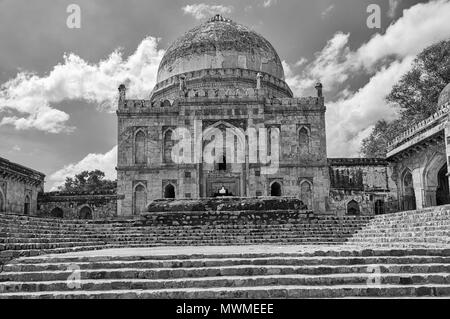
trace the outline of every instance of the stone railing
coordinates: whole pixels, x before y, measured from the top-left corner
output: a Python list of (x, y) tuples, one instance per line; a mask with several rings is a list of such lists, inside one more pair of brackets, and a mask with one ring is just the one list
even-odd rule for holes
[(241, 79), (245, 79), (256, 80), (258, 72), (262, 74), (262, 82), (270, 83), (279, 87), (287, 91), (292, 95), (292, 93), (289, 87), (286, 82), (268, 73), (263, 72), (259, 72), (251, 70), (238, 68), (230, 68), (226, 69), (206, 69), (188, 72), (183, 74), (176, 75), (169, 78), (156, 84), (153, 90), (153, 93), (172, 85), (179, 85), (180, 77), (184, 76), (186, 81), (189, 81), (195, 79), (199, 79), (205, 77), (218, 77), (222, 78), (233, 77), (237, 77)]
[(184, 95), (174, 100), (160, 100), (156, 101), (148, 100), (126, 99), (120, 109), (124, 110), (160, 112), (171, 111), (177, 111), (181, 102), (203, 102), (202, 99), (206, 99), (203, 101), (210, 101), (207, 99), (227, 100), (244, 101), (247, 99), (257, 99), (264, 98), (265, 105), (272, 106), (301, 106), (323, 104), (323, 98), (313, 97), (289, 98), (268, 98), (265, 89), (220, 89), (214, 90), (192, 89), (186, 91)]
[(0, 175), (15, 177), (21, 179), (26, 180), (33, 184), (38, 185), (42, 184), (44, 181), (45, 175), (42, 173), (26, 167), (9, 161), (9, 160), (0, 157)]
[(373, 165), (386, 166), (388, 165), (388, 162), (383, 158), (328, 158), (327, 160), (329, 165), (332, 166), (362, 166), (366, 165), (373, 166)]
[(405, 131), (399, 135), (390, 142), (388, 144), (388, 151), (392, 150), (400, 144), (405, 141), (409, 139), (418, 133), (435, 124), (441, 119), (447, 115), (449, 110), (449, 105), (447, 104), (441, 107), (432, 115), (426, 119), (414, 125), (409, 129)]

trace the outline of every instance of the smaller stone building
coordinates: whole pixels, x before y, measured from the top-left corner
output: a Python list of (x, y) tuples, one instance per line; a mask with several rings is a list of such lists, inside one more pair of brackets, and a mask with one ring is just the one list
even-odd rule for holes
[(390, 163), (397, 188), (399, 205), (401, 210), (410, 210), (442, 205), (450, 203), (449, 171), (450, 155), (450, 123), (449, 119), (450, 101), (450, 84), (448, 84), (441, 93), (438, 102), (438, 108), (436, 112), (426, 119), (414, 125), (391, 141), (388, 147), (387, 159)]
[(118, 196), (116, 190), (112, 190), (89, 192), (51, 192), (40, 194), (38, 201), (39, 201), (39, 216), (44, 217), (48, 217), (72, 219), (108, 219), (117, 217), (117, 202)]
[(0, 157), (0, 212), (4, 212), (18, 214), (33, 215), (37, 215), (37, 199), (39, 193), (43, 192), (45, 175), (42, 173), (12, 162), (4, 158)]
[(393, 212), (398, 210), (398, 205), (396, 197), (396, 184), (391, 178), (389, 163), (385, 159), (379, 158), (328, 158), (330, 181), (330, 185), (329, 210), (338, 215), (374, 215)]

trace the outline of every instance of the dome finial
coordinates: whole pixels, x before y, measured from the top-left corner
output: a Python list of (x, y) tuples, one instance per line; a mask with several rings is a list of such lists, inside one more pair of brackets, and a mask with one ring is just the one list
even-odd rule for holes
[(318, 97), (322, 97), (323, 96), (322, 91), (323, 86), (322, 86), (321, 82), (317, 82), (315, 86), (315, 88), (317, 91), (317, 95)]
[(210, 22), (214, 22), (218, 21), (225, 22), (231, 22), (231, 19), (224, 18), (221, 14), (217, 14), (215, 15), (207, 21)]

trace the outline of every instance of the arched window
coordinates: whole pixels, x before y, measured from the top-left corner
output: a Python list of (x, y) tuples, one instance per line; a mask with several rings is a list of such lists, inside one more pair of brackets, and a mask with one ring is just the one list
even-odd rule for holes
[(309, 139), (310, 139), (308, 130), (304, 127), (302, 127), (299, 131), (299, 145), (300, 151), (302, 154), (309, 153)]
[(221, 157), (223, 158), (222, 159), (218, 164), (218, 170), (221, 171), (225, 171), (227, 170), (227, 166), (226, 157), (225, 155)]
[(281, 196), (281, 187), (280, 183), (276, 182), (274, 182), (271, 186), (271, 196)]
[(347, 205), (347, 214), (350, 215), (358, 215), (360, 214), (360, 210), (358, 202), (354, 201), (356, 200), (351, 200)]
[(272, 150), (275, 150), (279, 155), (280, 139), (280, 131), (278, 127), (269, 127), (267, 131), (267, 154), (268, 156), (272, 156)]
[(147, 203), (147, 194), (144, 186), (139, 184), (135, 187), (134, 196), (134, 214), (138, 215), (145, 211)]
[(2, 211), (6, 210), (4, 206), (5, 206), (5, 200), (3, 196), (3, 194), (0, 190), (0, 212), (4, 212)]
[(88, 219), (92, 219), (92, 211), (90, 207), (86, 206), (84, 206), (79, 212), (79, 219), (83, 219), (87, 220)]
[(29, 195), (27, 195), (25, 196), (24, 209), (24, 214), (27, 215), (30, 213), (30, 205), (31, 201)]
[(173, 134), (172, 130), (167, 130), (164, 135), (164, 148), (163, 153), (164, 151), (164, 162), (167, 163), (172, 163), (172, 154), (171, 156), (172, 149), (174, 145), (174, 141), (172, 139), (172, 134)]
[(447, 163), (445, 163), (441, 168), (438, 173), (437, 179), (438, 181), (438, 186), (436, 192), (436, 205), (440, 205), (449, 204), (450, 202), (450, 198), (449, 183), (447, 173)]
[(63, 218), (64, 214), (62, 209), (58, 207), (54, 208), (50, 213), (51, 217), (58, 218)]
[(301, 201), (306, 205), (308, 209), (311, 209), (312, 207), (312, 188), (310, 183), (306, 181), (303, 181), (300, 186), (301, 196)]
[(169, 184), (165, 186), (164, 191), (164, 198), (175, 198), (175, 189), (173, 185), (171, 184)]
[(141, 131), (138, 131), (135, 137), (135, 163), (138, 164), (146, 164), (146, 160), (145, 141), (146, 140), (145, 133)]
[(414, 188), (413, 181), (413, 177), (410, 171), (406, 171), (403, 177), (403, 186), (403, 194), (401, 202), (402, 210), (415, 210), (416, 208), (416, 201)]

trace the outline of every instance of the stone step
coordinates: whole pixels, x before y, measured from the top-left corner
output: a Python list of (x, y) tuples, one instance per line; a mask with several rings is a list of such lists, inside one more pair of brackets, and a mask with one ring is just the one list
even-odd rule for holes
[[(450, 248), (446, 249), (438, 248), (388, 249), (360, 249), (359, 247), (343, 246), (330, 246), (304, 250), (299, 249), (299, 252), (295, 253), (290, 252), (286, 253), (273, 252), (269, 253), (255, 253), (251, 252), (247, 253), (240, 252), (223, 254), (175, 254), (153, 255), (151, 259), (161, 260), (186, 259), (194, 258), (201, 259), (211, 259), (248, 258), (252, 259), (257, 258), (280, 257), (294, 258), (317, 257), (403, 257), (414, 256), (445, 257), (450, 256)], [(79, 262), (118, 261), (131, 261), (147, 259), (147, 257), (138, 255), (110, 256), (112, 255), (94, 255), (90, 256), (52, 255), (21, 258), (16, 260), (16, 262), (23, 263), (48, 263)]]
[(119, 290), (91, 291), (25, 292), (0, 294), (0, 298), (4, 299), (11, 298), (24, 299), (28, 298), (35, 299), (41, 298), (48, 299), (53, 299), (57, 298), (66, 299), (130, 299), (182, 299), (237, 298), (257, 299), (266, 298), (326, 298), (359, 297), (391, 297), (395, 298), (400, 297), (446, 297), (450, 296), (450, 285), (446, 284), (402, 285), (391, 285), (371, 286), (350, 284), (352, 285), (326, 286), (295, 286), (297, 285), (273, 286), (237, 287), (166, 289), (134, 290), (127, 289)]
[[(244, 266), (239, 265), (237, 266), (203, 267), (195, 268), (162, 268), (140, 269), (129, 268), (109, 269), (85, 269), (80, 272), (81, 279), (162, 279), (203, 277), (220, 276), (251, 276), (274, 275), (303, 274), (308, 275), (339, 274), (359, 273), (364, 274), (370, 273), (373, 269), (367, 265), (322, 265), (292, 266), (277, 265), (273, 266), (249, 265)], [(0, 281), (57, 281), (66, 280), (73, 275), (73, 270), (64, 270), (62, 271), (17, 272), (4, 272), (0, 273)], [(418, 273), (450, 273), (450, 264), (377, 264), (376, 266), (379, 273), (405, 273), (409, 274)]]
[(79, 227), (50, 227), (47, 225), (18, 224), (12, 223), (7, 225), (0, 225), (1, 229), (16, 229), (50, 231), (58, 231), (62, 230), (67, 231), (77, 231), (81, 230), (88, 231), (96, 231), (115, 232), (126, 231), (131, 229), (140, 231), (149, 229), (160, 230), (185, 229), (205, 229), (212, 228), (228, 230), (231, 229), (243, 229), (247, 228), (262, 229), (289, 229), (293, 228), (306, 230), (311, 229), (355, 229), (363, 226), (367, 223), (359, 223), (355, 224), (347, 223), (335, 223), (331, 224), (327, 223), (292, 223), (278, 224), (274, 223), (270, 224), (245, 223), (225, 225), (213, 224), (192, 226), (188, 225), (154, 226), (149, 225), (147, 226), (132, 226), (112, 228), (104, 228), (100, 226), (90, 227), (81, 226)]
[(122, 239), (120, 238), (107, 238), (96, 240), (88, 240), (73, 242), (66, 241), (34, 242), (21, 242), (13, 241), (9, 243), (0, 244), (0, 250), (31, 249), (39, 249), (81, 246), (96, 244), (111, 244), (120, 243), (124, 244), (149, 243), (162, 243), (170, 245), (195, 243), (199, 244), (222, 243), (231, 243), (235, 241), (240, 242), (271, 243), (284, 242), (307, 243), (344, 243), (346, 238), (335, 236), (308, 237), (298, 236), (295, 234), (289, 234), (287, 235), (275, 235), (247, 236), (243, 235), (237, 236), (183, 236), (171, 237), (155, 236), (147, 238)]
[(92, 232), (76, 231), (78, 232), (70, 231), (65, 232), (63, 231), (47, 232), (28, 230), (6, 230), (1, 233), (8, 234), (27, 234), (34, 235), (38, 234), (45, 235), (91, 235), (95, 236), (102, 235), (131, 235), (154, 234), (177, 234), (181, 232), (194, 234), (211, 233), (240, 233), (244, 232), (253, 233), (265, 233), (270, 232), (274, 233), (287, 232), (294, 232), (308, 234), (324, 234), (347, 233), (353, 233), (357, 230), (351, 229), (327, 229), (307, 230), (291, 228), (279, 229), (259, 229), (249, 228), (224, 230), (211, 228), (205, 229), (195, 229), (195, 230), (179, 228), (163, 231), (165, 230), (148, 229), (139, 231), (135, 230), (130, 230), (126, 232)]
[[(313, 276), (307, 275), (232, 276), (222, 277), (188, 278), (159, 280), (157, 279), (115, 279), (81, 280), (76, 284), (84, 291), (121, 290), (119, 289), (134, 290), (193, 288), (228, 287), (283, 286), (316, 286), (363, 285), (368, 283), (374, 285), (370, 277), (366, 274), (333, 274), (331, 275), (317, 275)], [(445, 284), (450, 284), (450, 274), (446, 273), (422, 274), (410, 274), (382, 274), (377, 280), (376, 285), (407, 285), (436, 284), (440, 285)], [(63, 281), (12, 282), (0, 282), (0, 294), (5, 294), (20, 292), (52, 292), (70, 291), (74, 288), (69, 285), (67, 280)]]
[(387, 242), (401, 242), (405, 243), (414, 242), (420, 242), (422, 241), (431, 242), (450, 243), (450, 237), (446, 236), (434, 236), (418, 237), (420, 236), (414, 237), (396, 237), (388, 236), (384, 237), (378, 236), (380, 237), (364, 237), (362, 238), (358, 237), (354, 237), (348, 240), (349, 243), (372, 242), (380, 243)]
[(27, 234), (34, 235), (38, 234), (47, 235), (112, 235), (128, 234), (133, 235), (149, 233), (147, 234), (174, 234), (182, 232), (189, 233), (221, 232), (223, 233), (228, 232), (245, 232), (254, 233), (271, 231), (269, 232), (296, 232), (333, 234), (336, 233), (353, 233), (359, 229), (341, 228), (330, 229), (326, 228), (320, 229), (320, 228), (311, 230), (295, 228), (271, 229), (245, 228), (239, 229), (221, 230), (211, 227), (200, 230), (195, 230), (179, 228), (175, 228), (168, 230), (148, 229), (140, 230), (130, 229), (126, 231), (116, 232), (86, 231), (83, 230), (79, 231), (65, 231), (61, 230), (53, 231), (45, 231), (37, 229), (5, 229), (0, 231), (6, 234)]
[(77, 241), (79, 242), (65, 242), (59, 243), (61, 242), (43, 243), (20, 243), (4, 244), (0, 244), (0, 251), (11, 250), (37, 249), (44, 249), (63, 248), (67, 247), (86, 246), (90, 246), (96, 244), (105, 243), (101, 241), (95, 242), (83, 242)]
[(282, 237), (310, 237), (325, 238), (329, 237), (344, 238), (350, 237), (351, 233), (322, 233), (286, 231), (284, 232), (219, 232), (191, 233), (187, 232), (168, 234), (157, 234), (159, 233), (151, 234), (146, 233), (140, 234), (133, 234), (89, 235), (77, 235), (79, 236), (69, 235), (65, 236), (61, 235), (43, 235), (35, 234), (31, 236), (27, 236), (26, 234), (17, 234), (11, 235), (7, 233), (5, 237), (0, 237), (0, 243), (19, 242), (36, 242), (40, 241), (44, 242), (51, 241), (59, 241), (65, 239), (94, 240), (100, 240), (116, 238), (122, 240), (162, 238), (171, 238), (183, 236), (196, 237), (227, 237), (246, 236), (259, 237), (263, 236)]
[(135, 268), (141, 269), (156, 268), (173, 268), (229, 266), (244, 265), (287, 265), (291, 266), (306, 265), (370, 265), (379, 263), (384, 264), (416, 264), (429, 263), (450, 264), (450, 257), (440, 256), (408, 256), (398, 257), (389, 256), (385, 257), (298, 257), (294, 258), (290, 257), (273, 257), (251, 258), (236, 258), (180, 259), (162, 260), (154, 259), (130, 260), (94, 261), (58, 262), (24, 263), (17, 261), (4, 265), (3, 272), (28, 272), (66, 270), (70, 266), (75, 264), (81, 269), (106, 269)]

